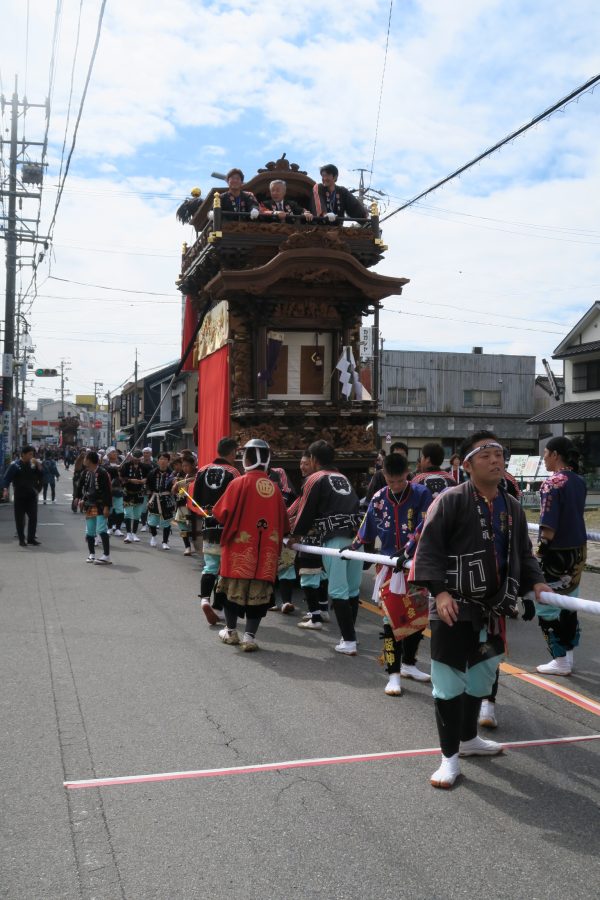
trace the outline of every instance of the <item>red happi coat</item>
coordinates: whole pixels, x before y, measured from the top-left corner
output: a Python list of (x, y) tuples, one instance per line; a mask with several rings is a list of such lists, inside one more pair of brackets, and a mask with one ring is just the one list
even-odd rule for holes
[(283, 539), (290, 529), (286, 508), (280, 491), (263, 471), (251, 471), (230, 482), (225, 492), (213, 508), (212, 514), (223, 526), (220, 573), (224, 578), (247, 579), (256, 579), (274, 583)]

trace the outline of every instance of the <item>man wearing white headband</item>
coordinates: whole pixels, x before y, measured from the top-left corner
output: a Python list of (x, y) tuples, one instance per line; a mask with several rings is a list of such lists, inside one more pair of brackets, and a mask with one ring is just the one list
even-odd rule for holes
[(497, 668), (505, 652), (504, 639), (500, 624), (503, 615), (516, 616), (518, 596), (533, 588), (537, 597), (548, 588), (533, 553), (524, 512), (519, 503), (500, 486), (504, 473), (504, 454), (502, 446), (491, 431), (481, 431), (466, 440), (461, 449), (463, 467), (470, 477), (469, 481), (443, 492), (430, 508), (416, 552), (411, 580), (429, 588), (432, 598), (430, 605), (431, 644), (431, 676), (442, 755), (441, 765), (431, 777), (432, 786), (450, 788), (460, 773), (459, 756), (496, 755), (502, 751), (502, 745), (477, 736), (477, 724), (482, 699), (490, 695)]

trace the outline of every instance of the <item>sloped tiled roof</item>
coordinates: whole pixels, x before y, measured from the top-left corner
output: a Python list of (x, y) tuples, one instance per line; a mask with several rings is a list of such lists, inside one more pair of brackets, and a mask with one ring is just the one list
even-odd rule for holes
[(527, 420), (529, 424), (555, 423), (563, 423), (563, 422), (600, 420), (600, 400), (590, 401), (571, 402), (560, 404), (541, 413)]
[(598, 341), (590, 342), (571, 346), (559, 353), (555, 353), (553, 356), (554, 359), (565, 358), (585, 353), (598, 352), (600, 351), (600, 340)]

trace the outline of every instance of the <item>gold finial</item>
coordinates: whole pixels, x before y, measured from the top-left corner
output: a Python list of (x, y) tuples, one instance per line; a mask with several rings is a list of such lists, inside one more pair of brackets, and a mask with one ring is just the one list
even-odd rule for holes
[(191, 196), (197, 198), (201, 197), (201, 189), (197, 187), (194, 187), (191, 191)]
[(377, 216), (379, 215), (379, 211), (378, 206), (376, 201), (372, 201), (370, 207), (370, 212), (371, 216)]
[(220, 193), (218, 191), (214, 193), (213, 204), (213, 209), (220, 209), (221, 207)]
[(186, 254), (188, 249), (188, 245), (187, 242), (183, 242), (182, 247), (182, 255), (184, 255)]

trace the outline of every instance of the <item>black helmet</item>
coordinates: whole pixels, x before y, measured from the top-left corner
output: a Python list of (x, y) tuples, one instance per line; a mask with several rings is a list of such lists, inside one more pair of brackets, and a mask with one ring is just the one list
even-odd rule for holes
[[(242, 464), (245, 471), (250, 471), (260, 467), (267, 471), (270, 461), (270, 448), (268, 443), (261, 439), (255, 438), (248, 441), (243, 448)], [(248, 461), (248, 450), (254, 451), (250, 456), (255, 458), (255, 462), (251, 465)]]

